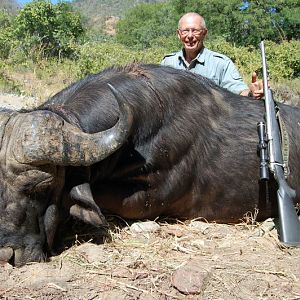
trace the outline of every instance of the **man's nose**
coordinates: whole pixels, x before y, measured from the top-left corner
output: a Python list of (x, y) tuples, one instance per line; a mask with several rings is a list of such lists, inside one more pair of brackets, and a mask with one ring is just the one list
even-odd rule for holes
[(193, 31), (191, 30), (188, 31), (188, 36), (189, 38), (193, 38)]

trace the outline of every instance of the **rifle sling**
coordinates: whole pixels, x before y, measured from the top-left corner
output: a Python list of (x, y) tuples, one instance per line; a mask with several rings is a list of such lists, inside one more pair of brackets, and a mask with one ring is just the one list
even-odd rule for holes
[(287, 178), (290, 173), (289, 166), (288, 167), (289, 157), (289, 138), (285, 123), (283, 120), (279, 111), (277, 111), (277, 117), (281, 135), (281, 143), (282, 153), (284, 165), (284, 174), (286, 178)]

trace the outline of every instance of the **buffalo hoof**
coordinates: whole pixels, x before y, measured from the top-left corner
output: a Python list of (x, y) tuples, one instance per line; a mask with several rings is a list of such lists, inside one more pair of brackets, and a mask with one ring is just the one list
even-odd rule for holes
[(41, 250), (37, 248), (32, 247), (20, 248), (14, 249), (10, 247), (3, 247), (1, 248), (0, 249), (0, 264), (3, 265), (7, 264), (7, 263), (15, 267), (20, 267), (28, 263), (35, 262), (41, 262), (45, 260), (45, 256)]
[(0, 251), (0, 263), (2, 264), (6, 263), (10, 261), (14, 254), (14, 253), (13, 249), (9, 247), (4, 247), (6, 248), (1, 248)]

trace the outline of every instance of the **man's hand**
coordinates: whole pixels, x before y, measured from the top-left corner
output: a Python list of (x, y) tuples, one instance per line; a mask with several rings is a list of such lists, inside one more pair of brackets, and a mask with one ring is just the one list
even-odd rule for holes
[(253, 72), (252, 75), (252, 82), (249, 86), (249, 89), (245, 90), (240, 93), (240, 95), (244, 96), (248, 96), (259, 100), (260, 99), (264, 96), (263, 83), (263, 81), (261, 80), (257, 81), (257, 76), (256, 72)]
[(263, 81), (261, 80), (257, 81), (257, 76), (256, 72), (253, 72), (252, 75), (252, 82), (249, 86), (250, 92), (252, 94), (251, 96), (256, 99), (260, 99), (264, 96), (263, 85)]

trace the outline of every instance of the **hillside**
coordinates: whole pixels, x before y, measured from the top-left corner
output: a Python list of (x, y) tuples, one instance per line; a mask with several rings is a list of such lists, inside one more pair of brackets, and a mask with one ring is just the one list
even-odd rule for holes
[[(154, 3), (165, 2), (168, 0), (73, 0), (70, 4), (77, 10), (79, 11), (82, 16), (85, 26), (91, 29), (102, 31), (103, 28), (106, 28), (106, 32), (113, 34), (114, 32), (114, 26), (117, 20), (125, 14), (127, 10), (141, 3)], [(4, 9), (11, 13), (16, 13), (20, 6), (17, 0), (0, 0), (0, 10)]]
[(19, 8), (19, 6), (16, 0), (1, 0), (0, 3), (0, 10), (4, 9), (5, 10), (9, 12), (10, 13), (16, 13)]
[(100, 0), (73, 0), (72, 5), (79, 11), (83, 17), (84, 23), (89, 27), (97, 30), (103, 28), (103, 25), (108, 22), (108, 23), (113, 22), (117, 20), (123, 16), (127, 10), (133, 7), (138, 4), (143, 3), (154, 3), (165, 2), (168, 0)]

